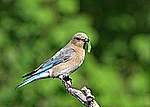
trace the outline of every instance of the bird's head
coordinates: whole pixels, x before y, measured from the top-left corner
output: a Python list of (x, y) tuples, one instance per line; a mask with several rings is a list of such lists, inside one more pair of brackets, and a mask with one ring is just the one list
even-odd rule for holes
[[(86, 49), (86, 45), (88, 45), (88, 53), (91, 49), (90, 41), (88, 37), (85, 33), (78, 33), (74, 35), (71, 41), (71, 43), (75, 46), (85, 49)], [(89, 48), (90, 48), (90, 49), (89, 50)]]

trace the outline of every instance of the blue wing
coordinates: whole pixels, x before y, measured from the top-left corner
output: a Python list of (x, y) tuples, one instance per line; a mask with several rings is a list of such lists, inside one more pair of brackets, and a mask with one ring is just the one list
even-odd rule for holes
[(22, 78), (27, 77), (27, 79), (16, 87), (16, 89), (21, 87), (27, 84), (36, 80), (49, 77), (49, 69), (50, 69), (55, 66), (63, 62), (70, 60), (73, 53), (74, 55), (75, 51), (75, 50), (71, 48), (62, 48), (61, 50), (56, 53), (53, 57), (42, 64), (36, 69), (34, 71), (23, 76)]
[(28, 76), (32, 76), (38, 74), (38, 73), (42, 73), (42, 72), (47, 70), (60, 63), (64, 61), (60, 60), (56, 60), (52, 61), (51, 59), (49, 60), (48, 60), (42, 64), (36, 69), (34, 71), (27, 74), (21, 77), (23, 78)]

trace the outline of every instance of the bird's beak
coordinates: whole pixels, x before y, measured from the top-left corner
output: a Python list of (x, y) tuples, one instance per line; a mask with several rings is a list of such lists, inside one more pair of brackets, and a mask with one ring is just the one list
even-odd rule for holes
[(89, 39), (87, 38), (84, 39), (85, 42), (89, 42)]

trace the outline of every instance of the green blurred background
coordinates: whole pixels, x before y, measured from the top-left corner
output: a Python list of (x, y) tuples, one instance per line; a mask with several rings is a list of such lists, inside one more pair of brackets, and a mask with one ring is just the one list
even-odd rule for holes
[(104, 107), (150, 107), (150, 0), (76, 0), (0, 0), (0, 107), (62, 107), (83, 107), (83, 105), (76, 99), (67, 93), (63, 85), (59, 79), (45, 79), (34, 82), (18, 90), (14, 90), (15, 86), (24, 80), (20, 77), (31, 71), (39, 66), (43, 62), (49, 58), (69, 41), (76, 32), (84, 32), (89, 36), (92, 43), (92, 51), (90, 55), (87, 52), (84, 64), (74, 73), (70, 76), (73, 80), (73, 86), (79, 89), (84, 85), (91, 89), (93, 94), (100, 105)]

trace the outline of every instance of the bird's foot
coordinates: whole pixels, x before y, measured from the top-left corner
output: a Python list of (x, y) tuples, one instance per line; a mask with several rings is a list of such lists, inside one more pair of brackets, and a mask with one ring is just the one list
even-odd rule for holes
[(67, 77), (63, 75), (62, 75), (58, 77), (60, 78), (59, 79), (64, 83), (70, 86), (70, 88), (72, 84), (72, 80), (71, 77), (70, 79), (68, 75)]

